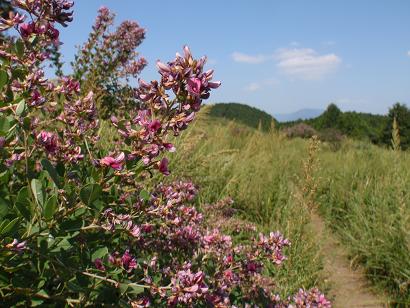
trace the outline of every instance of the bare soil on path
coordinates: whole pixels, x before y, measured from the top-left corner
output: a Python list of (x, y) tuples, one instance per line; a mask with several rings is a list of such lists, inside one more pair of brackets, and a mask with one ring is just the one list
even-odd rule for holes
[(325, 271), (330, 281), (331, 288), (329, 296), (332, 300), (332, 306), (336, 308), (344, 308), (369, 307), (373, 308), (384, 307), (389, 307), (384, 302), (383, 298), (373, 293), (361, 269), (353, 269), (349, 261), (347, 251), (333, 234), (327, 229), (323, 220), (318, 214), (312, 212), (311, 217), (312, 227), (322, 244)]

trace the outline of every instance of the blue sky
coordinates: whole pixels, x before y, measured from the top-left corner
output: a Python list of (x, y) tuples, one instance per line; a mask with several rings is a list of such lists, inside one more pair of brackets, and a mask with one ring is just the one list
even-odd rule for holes
[(75, 18), (68, 28), (62, 31), (61, 38), (64, 43), (62, 49), (66, 63), (72, 59), (78, 45), (86, 40), (99, 7), (106, 6), (117, 13), (117, 22), (127, 19), (137, 20), (147, 31), (146, 38), (138, 50), (150, 63), (141, 76), (144, 80), (158, 79), (154, 62), (158, 59), (165, 61), (171, 60), (184, 44), (188, 44), (195, 56), (207, 55), (209, 59), (208, 67), (215, 68), (215, 78), (222, 81), (222, 87), (212, 93), (211, 102), (242, 102), (262, 109), (272, 114), (292, 112), (304, 108), (324, 108), (333, 101), (343, 110), (352, 110), (384, 114), (393, 103), (399, 101), (410, 105), (410, 0), (360, 0), (321, 1), (215, 0), (202, 1), (76, 0), (75, 5)]

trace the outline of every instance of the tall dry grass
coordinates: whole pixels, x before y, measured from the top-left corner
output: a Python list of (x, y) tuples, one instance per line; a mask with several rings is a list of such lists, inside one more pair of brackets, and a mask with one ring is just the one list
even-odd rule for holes
[(274, 277), (281, 294), (290, 294), (300, 287), (310, 287), (319, 285), (322, 289), (327, 287), (323, 284), (322, 268), (319, 247), (309, 226), (309, 212), (306, 206), (302, 205), (303, 199), (297, 197), (300, 180), (303, 176), (303, 158), (308, 151), (307, 142), (300, 140), (288, 140), (274, 131), (267, 133), (245, 127), (236, 123), (212, 119), (201, 112), (200, 118), (191, 130), (187, 131), (177, 146), (179, 150), (172, 158), (171, 168), (175, 176), (189, 178), (200, 185), (200, 204), (214, 202), (227, 196), (234, 199), (234, 205), (242, 219), (255, 223), (261, 231), (280, 230), (291, 240), (292, 246), (287, 252), (289, 258), (281, 268), (272, 267), (269, 272)]
[(353, 263), (359, 263), (363, 265), (369, 278), (383, 291), (388, 291), (390, 295), (392, 304), (405, 307), (410, 306), (410, 156), (408, 152), (397, 151), (382, 149), (372, 145), (349, 142), (338, 152), (334, 153), (323, 151), (321, 158), (322, 168), (320, 174), (322, 181), (317, 201), (320, 205), (322, 215), (328, 221), (328, 225), (338, 233), (346, 247), (350, 250)]
[[(361, 263), (366, 271), (368, 277), (381, 291), (389, 293), (392, 305), (410, 307), (410, 153), (383, 149), (367, 143), (345, 140), (339, 150), (335, 152), (333, 146), (322, 142), (312, 158), (320, 160), (320, 168), (309, 168), (309, 141), (300, 139), (288, 139), (275, 131), (274, 125), (268, 133), (246, 127), (236, 123), (209, 117), (204, 107), (194, 125), (177, 140), (177, 152), (170, 156), (172, 176), (190, 178), (200, 186), (199, 205), (215, 202), (227, 196), (233, 197), (240, 218), (257, 224), (259, 230), (281, 230), (293, 243), (287, 253), (289, 258), (278, 271), (275, 267), (271, 272), (282, 294), (290, 294), (301, 286), (308, 288), (317, 285), (324, 289), (320, 245), (309, 227), (309, 207), (314, 203), (329, 226), (339, 237), (350, 253), (353, 265)], [(101, 145), (114, 139), (113, 131), (104, 124)], [(314, 175), (314, 182), (309, 180)]]

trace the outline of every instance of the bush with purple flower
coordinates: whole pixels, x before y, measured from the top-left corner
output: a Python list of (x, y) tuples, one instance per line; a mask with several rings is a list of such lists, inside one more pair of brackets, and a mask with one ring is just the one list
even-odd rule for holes
[[(168, 153), (177, 150), (171, 140), (193, 121), (203, 102), (221, 83), (213, 80), (213, 70), (204, 71), (206, 58), (195, 59), (187, 46), (183, 47), (183, 54), (168, 63), (157, 62), (161, 81), (139, 81), (138, 87), (127, 86), (118, 90), (119, 105), (126, 111), (108, 115), (118, 135), (119, 141), (107, 149), (100, 144), (100, 124), (112, 107), (106, 102), (111, 98), (106, 86), (111, 82), (137, 76), (147, 63), (134, 49), (144, 40), (145, 32), (136, 22), (125, 21), (113, 32), (109, 32), (115, 16), (106, 8), (100, 9), (90, 37), (76, 58), (73, 75), (47, 81), (41, 68), (50, 56), (49, 47), (60, 43), (58, 25), (67, 26), (72, 20), (72, 2), (64, 0), (15, 0), (13, 5), (20, 12), (0, 21), (0, 31), (14, 27), (20, 37), (8, 37), (0, 47), (0, 202), (0, 306), (59, 305), (63, 306), (200, 307), (234, 307), (252, 304), (262, 307), (330, 307), (330, 302), (317, 290), (301, 290), (294, 296), (282, 301), (272, 288), (264, 287), (264, 270), (267, 264), (279, 265), (286, 260), (285, 253), (291, 243), (279, 233), (254, 235), (247, 245), (237, 245), (217, 228), (210, 228), (202, 213), (194, 205), (198, 188), (191, 182), (181, 180), (156, 184), (154, 180), (170, 173)], [(103, 77), (100, 71), (107, 68)]]

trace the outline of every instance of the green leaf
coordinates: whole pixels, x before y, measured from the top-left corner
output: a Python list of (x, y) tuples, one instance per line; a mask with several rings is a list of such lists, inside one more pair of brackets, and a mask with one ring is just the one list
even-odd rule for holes
[(0, 70), (0, 90), (8, 83), (8, 79), (9, 79), (7, 72), (3, 70)]
[(148, 201), (150, 199), (150, 195), (148, 191), (144, 190), (141, 190), (139, 194), (139, 197), (145, 201)]
[(34, 307), (36, 307), (41, 305), (45, 302), (44, 301), (43, 299), (36, 298), (32, 298), (31, 301), (31, 305), (29, 306)]
[(27, 118), (26, 116), (23, 120), (23, 126), (24, 130), (28, 130), (26, 131), (30, 130), (31, 126), (31, 118), (27, 116)]
[(20, 68), (15, 68), (17, 69), (13, 69), (12, 74), (12, 78), (14, 79), (18, 79), (22, 81), (24, 81), (26, 75), (26, 71)]
[(44, 205), (44, 196), (42, 184), (38, 179), (33, 179), (31, 182), (31, 188), (34, 195), (34, 197), (38, 205), (42, 206)]
[(19, 192), (16, 199), (15, 205), (18, 211), (21, 215), (23, 217), (28, 221), (30, 221), (31, 217), (30, 202), (30, 196), (29, 192), (28, 187), (23, 187)]
[(49, 298), (49, 295), (44, 290), (40, 290), (36, 295), (43, 297), (45, 299), (37, 298), (32, 298), (31, 301), (31, 307), (34, 307), (42, 305), (45, 302), (43, 301)]
[(128, 284), (124, 283), (121, 283), (119, 286), (121, 296), (122, 295), (123, 295), (127, 292), (128, 288)]
[(61, 189), (63, 187), (56, 170), (49, 160), (45, 159), (44, 158), (41, 162), (41, 163), (43, 167), (48, 173), (53, 181), (56, 185), (57, 187)]
[(77, 219), (68, 219), (63, 221), (60, 226), (61, 230), (63, 230), (67, 232), (70, 232), (70, 230), (75, 230), (79, 229), (83, 227), (84, 220), (81, 217)]
[(87, 184), (81, 189), (80, 194), (80, 198), (84, 203), (85, 204), (89, 206), (91, 205), (93, 201), (97, 200), (100, 196), (102, 192), (101, 186), (97, 184)]
[(18, 116), (22, 116), (23, 112), (24, 113), (26, 109), (26, 104), (24, 99), (22, 99), (18, 104), (16, 110), (16, 115)]
[(82, 292), (85, 290), (82, 287), (75, 283), (71, 281), (69, 281), (67, 282), (67, 286), (71, 291), (78, 292)]
[(131, 284), (129, 284), (128, 287), (131, 288), (130, 294), (134, 294), (136, 295), (144, 292), (145, 288)]
[(10, 128), (10, 122), (8, 118), (6, 117), (0, 117), (0, 136), (6, 136)]
[(58, 203), (57, 198), (54, 194), (54, 196), (50, 197), (47, 201), (44, 208), (44, 218), (47, 220), (51, 220), (58, 209)]
[(23, 41), (22, 40), (18, 40), (15, 45), (15, 47), (16, 53), (19, 58), (22, 58), (24, 54), (25, 46)]
[(92, 261), (93, 261), (98, 258), (102, 259), (104, 257), (108, 254), (108, 248), (106, 247), (102, 247), (104, 248), (100, 248), (93, 253), (92, 256)]
[(17, 221), (18, 223), (19, 218), (15, 218), (15, 219), (6, 224), (5, 225), (5, 226), (0, 227), (0, 234), (3, 235), (8, 235), (10, 233), (14, 233), (11, 231), (15, 231), (14, 230), (17, 225)]
[(79, 286), (85, 288), (89, 286), (90, 281), (89, 277), (85, 276), (84, 274), (77, 272), (76, 275), (76, 280)]
[(50, 251), (53, 252), (60, 252), (62, 250), (67, 250), (71, 248), (72, 246), (72, 244), (65, 238), (64, 238), (59, 242), (58, 243), (55, 248)]
[(10, 175), (10, 173), (7, 169), (6, 171), (0, 173), (0, 184), (5, 184), (9, 181)]
[(0, 198), (0, 218), (1, 218), (5, 217), (8, 213), (9, 209), (8, 207), (8, 203), (1, 197)]

